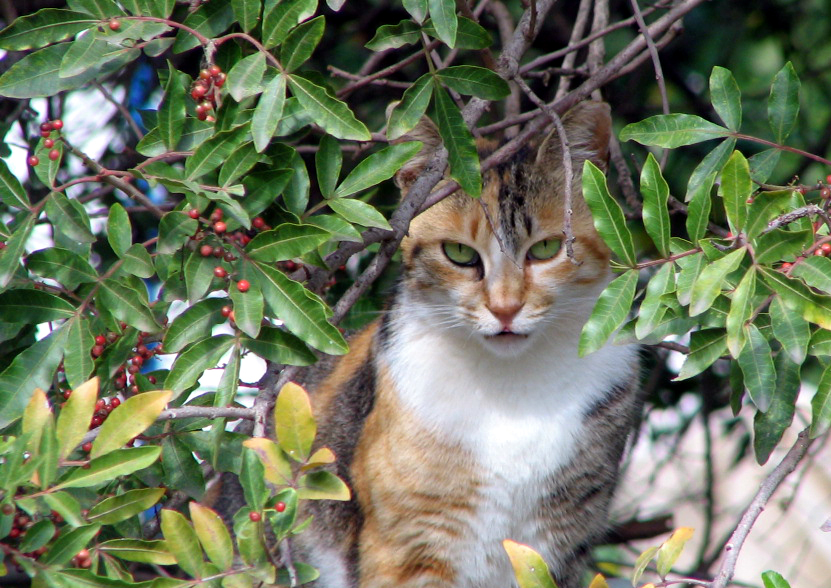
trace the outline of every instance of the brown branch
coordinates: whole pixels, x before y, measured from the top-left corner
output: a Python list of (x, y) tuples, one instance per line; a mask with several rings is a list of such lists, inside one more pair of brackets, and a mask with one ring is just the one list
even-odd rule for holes
[(813, 440), (809, 436), (807, 428), (800, 432), (794, 444), (783, 459), (761, 484), (757, 493), (744, 513), (739, 523), (724, 548), (725, 556), (714, 579), (708, 588), (725, 588), (732, 579), (741, 549), (753, 526), (773, 494), (789, 474), (793, 472), (806, 454)]

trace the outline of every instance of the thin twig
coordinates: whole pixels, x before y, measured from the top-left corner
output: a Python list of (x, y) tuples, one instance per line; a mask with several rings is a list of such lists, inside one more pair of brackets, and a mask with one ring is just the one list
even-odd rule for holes
[(144, 137), (144, 135), (134, 118), (127, 108), (123, 104), (116, 100), (112, 94), (100, 83), (96, 80), (93, 80), (93, 83), (106, 99), (114, 105), (133, 131), (139, 141)]
[[(578, 11), (572, 30), (568, 45), (569, 46), (577, 43), (584, 34), (588, 22), (588, 18), (593, 0), (581, 0)], [(560, 98), (568, 92), (571, 82), (571, 77), (564, 76), (560, 78), (555, 98)], [(577, 52), (573, 52), (566, 55), (561, 66), (565, 69), (574, 69), (577, 56)]]

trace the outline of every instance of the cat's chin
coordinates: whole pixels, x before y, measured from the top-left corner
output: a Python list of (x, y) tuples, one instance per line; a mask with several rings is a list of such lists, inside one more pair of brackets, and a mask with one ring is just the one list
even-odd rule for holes
[(531, 343), (531, 339), (530, 335), (511, 332), (502, 332), (492, 335), (485, 335), (482, 340), (485, 348), (501, 356), (510, 356), (514, 357), (520, 355), (530, 347)]

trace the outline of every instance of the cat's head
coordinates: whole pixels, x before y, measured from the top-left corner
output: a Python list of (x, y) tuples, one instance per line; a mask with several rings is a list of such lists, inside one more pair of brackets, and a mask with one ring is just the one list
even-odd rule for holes
[[(525, 149), (509, 162), (484, 174), (482, 198), (474, 199), (460, 191), (421, 214), (411, 223), (409, 235), (402, 243), (406, 313), (419, 313), (433, 329), (446, 329), (501, 356), (518, 356), (541, 340), (578, 332), (610, 276), (609, 251), (597, 234), (581, 191), (581, 170), (586, 159), (606, 170), (611, 123), (608, 104), (584, 101), (562, 117), (573, 163), (572, 227), (574, 259), (568, 259), (564, 242), (565, 171), (561, 141), (554, 131), (538, 147)], [(404, 195), (441, 142), (435, 127), (426, 119), (410, 136), (425, 142), (421, 154), (403, 167), (396, 177)], [(493, 143), (479, 142), (481, 157), (497, 148)]]

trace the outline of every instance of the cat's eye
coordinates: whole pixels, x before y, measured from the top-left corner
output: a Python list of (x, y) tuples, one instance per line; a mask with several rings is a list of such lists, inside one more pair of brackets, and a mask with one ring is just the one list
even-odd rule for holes
[(530, 260), (547, 260), (552, 258), (557, 254), (560, 249), (561, 243), (559, 239), (546, 239), (537, 242), (530, 247), (527, 255)]
[(472, 247), (456, 242), (445, 242), (442, 246), (443, 251), (450, 261), (458, 265), (465, 266), (475, 266), (479, 261), (479, 254)]

